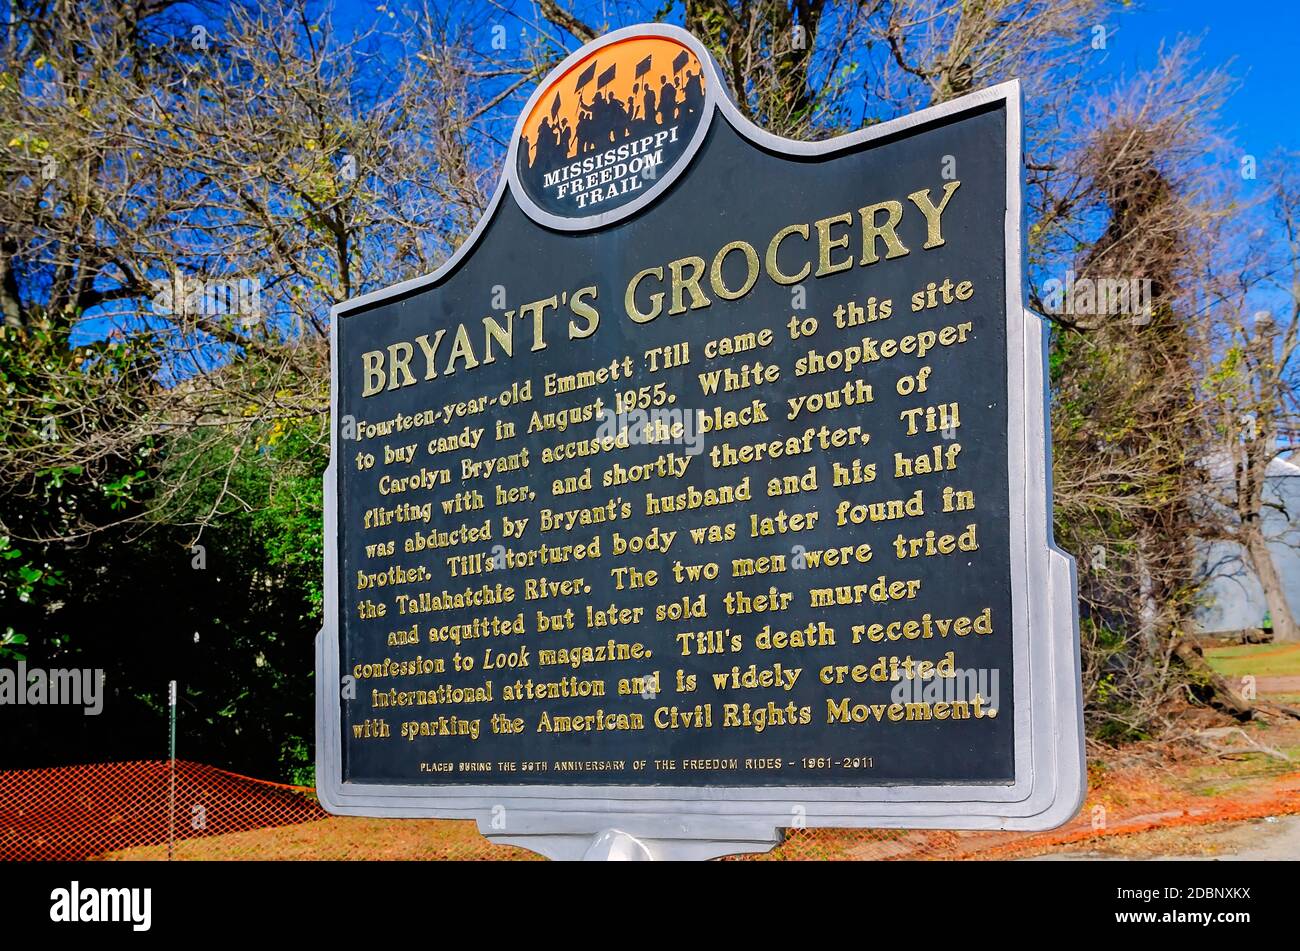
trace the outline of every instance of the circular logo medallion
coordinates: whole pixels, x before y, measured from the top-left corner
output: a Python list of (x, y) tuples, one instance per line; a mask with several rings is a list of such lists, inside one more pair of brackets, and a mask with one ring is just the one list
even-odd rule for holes
[(516, 153), (516, 176), (528, 198), (544, 213), (566, 219), (587, 219), (611, 212), (646, 196), (685, 156), (706, 114), (708, 73), (693, 49), (669, 36), (643, 35), (620, 39), (591, 50), (565, 66), (538, 94), (520, 129)]

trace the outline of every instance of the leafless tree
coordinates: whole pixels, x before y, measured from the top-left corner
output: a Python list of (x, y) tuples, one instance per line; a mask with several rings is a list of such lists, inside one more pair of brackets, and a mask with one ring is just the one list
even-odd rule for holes
[(1279, 251), (1262, 259), (1256, 291), (1279, 291), (1288, 311), (1281, 323), (1264, 309), (1247, 319), (1246, 292), (1235, 297), (1236, 310), (1226, 308), (1221, 323), (1224, 335), (1220, 356), (1208, 389), (1207, 408), (1213, 412), (1220, 446), (1214, 458), (1217, 492), (1212, 497), (1216, 507), (1204, 517), (1211, 537), (1236, 544), (1258, 580), (1272, 621), (1276, 641), (1300, 641), (1300, 627), (1292, 610), (1272, 551), (1275, 545), (1296, 545), (1293, 533), (1275, 537), (1266, 528), (1266, 515), (1272, 510), (1294, 525), (1299, 513), (1286, 509), (1286, 495), (1278, 491), (1274, 460), (1300, 447), (1300, 404), (1298, 400), (1300, 332), (1300, 183), (1292, 169), (1296, 157), (1281, 155), (1271, 165), (1279, 174), (1269, 207), (1282, 240)]

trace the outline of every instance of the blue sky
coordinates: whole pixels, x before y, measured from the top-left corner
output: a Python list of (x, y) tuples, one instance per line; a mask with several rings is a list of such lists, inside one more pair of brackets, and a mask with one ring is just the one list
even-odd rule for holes
[(1224, 109), (1223, 124), (1243, 152), (1253, 154), (1262, 162), (1278, 147), (1300, 152), (1300, 74), (1297, 70), (1300, 48), (1300, 2), (1293, 0), (1146, 0), (1131, 11), (1109, 21), (1119, 29), (1109, 37), (1109, 67), (1130, 72), (1153, 65), (1162, 40), (1168, 42), (1180, 35), (1200, 37), (1201, 63), (1206, 67), (1225, 63), (1240, 85)]
[[(1154, 66), (1163, 43), (1166, 47), (1181, 36), (1199, 37), (1200, 66), (1224, 65), (1239, 85), (1222, 110), (1220, 129), (1236, 146), (1236, 155), (1227, 158), (1235, 163), (1244, 154), (1252, 154), (1258, 162), (1258, 179), (1242, 183), (1243, 197), (1270, 184), (1269, 162), (1279, 148), (1300, 153), (1300, 12), (1300, 0), (1138, 0), (1126, 11), (1115, 12), (1108, 19), (1107, 54), (1100, 78), (1118, 78)], [(342, 35), (384, 19), (377, 0), (335, 0), (334, 22)], [(602, 0), (560, 0), (591, 22), (624, 22), (631, 4)], [(100, 334), (99, 320), (82, 329), (92, 336)], [(393, 9), (403, 9), (404, 0), (390, 0)], [(531, 90), (522, 90), (517, 97), (521, 105)], [(511, 8), (516, 0), (503, 0), (504, 7)], [(644, 3), (645, 10), (653, 10), (658, 4)], [(680, 8), (675, 10), (673, 20), (680, 19)]]
[[(1118, 11), (1108, 19), (1107, 72), (1130, 75), (1155, 64), (1162, 42), (1168, 45), (1180, 36), (1200, 37), (1201, 66), (1226, 65), (1240, 84), (1224, 111), (1224, 130), (1235, 129), (1233, 137), (1243, 152), (1254, 154), (1261, 162), (1279, 146), (1300, 152), (1300, 74), (1296, 69), (1300, 43), (1300, 0), (1135, 0), (1127, 11)], [(561, 0), (561, 4), (595, 24), (604, 20), (621, 26), (634, 4), (603, 0)], [(342, 32), (383, 18), (375, 9), (379, 0), (335, 0), (335, 20)], [(392, 9), (403, 9), (405, 0), (389, 0)], [(670, 17), (675, 23), (680, 21), (680, 4)], [(647, 12), (659, 7), (657, 2), (644, 3)], [(512, 10), (518, 4), (504, 0), (503, 7)], [(505, 15), (502, 22), (516, 22)]]
[[(1198, 37), (1202, 67), (1225, 65), (1240, 84), (1224, 109), (1222, 128), (1244, 152), (1255, 155), (1261, 164), (1279, 147), (1300, 152), (1300, 71), (1296, 70), (1300, 52), (1300, 0), (1136, 0), (1127, 11), (1118, 12), (1109, 19), (1107, 70), (1130, 75), (1155, 64), (1162, 43), (1168, 45), (1181, 36)], [(593, 22), (601, 20), (602, 0), (561, 0), (566, 6), (588, 14)], [(619, 4), (609, 3), (612, 12)]]
[[(1279, 148), (1300, 154), (1300, 72), (1296, 71), (1300, 52), (1300, 0), (1147, 0), (1125, 15), (1114, 18), (1119, 30), (1110, 38), (1108, 68), (1129, 72), (1152, 65), (1163, 40), (1170, 41), (1180, 35), (1199, 37), (1200, 64), (1206, 67), (1224, 65), (1237, 82), (1237, 89), (1223, 107), (1219, 129), (1237, 146), (1238, 156), (1254, 155), (1258, 163), (1256, 180), (1239, 182), (1243, 199), (1259, 197), (1276, 181), (1273, 167)], [(1259, 289), (1252, 298), (1255, 305), (1282, 315), (1290, 310), (1289, 296), (1277, 287)], [(1285, 272), (1276, 279), (1288, 282)]]

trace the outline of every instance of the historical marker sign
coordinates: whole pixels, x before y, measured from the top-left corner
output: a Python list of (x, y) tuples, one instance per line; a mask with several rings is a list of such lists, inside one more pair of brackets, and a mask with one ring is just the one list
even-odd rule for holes
[(650, 25), (612, 33), (571, 56), (523, 110), (494, 202), (465, 246), (437, 274), (342, 304), (332, 313), (334, 456), (327, 480), (327, 623), (318, 645), (318, 788), (336, 813), (476, 817), (485, 834), (559, 856), (583, 854), (602, 831), (606, 847), (662, 855), (705, 855), (770, 846), (782, 826), (821, 825), (1044, 828), (1067, 820), (1084, 793), (1073, 564), (1051, 544), (1042, 328), (1020, 305), (1019, 95), (1012, 83), (827, 143), (796, 143), (762, 133), (737, 113), (706, 50), (683, 30)]

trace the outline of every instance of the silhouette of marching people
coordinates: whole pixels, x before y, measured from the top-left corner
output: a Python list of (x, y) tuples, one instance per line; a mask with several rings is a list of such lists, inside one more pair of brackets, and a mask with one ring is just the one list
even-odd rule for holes
[(643, 82), (639, 76), (626, 100), (622, 101), (611, 91), (598, 86), (590, 101), (586, 101), (580, 85), (575, 91), (580, 99), (576, 126), (571, 126), (567, 117), (556, 120), (556, 109), (542, 119), (537, 129), (535, 144), (523, 135), (521, 145), (529, 165), (551, 169), (570, 159), (598, 151), (700, 114), (703, 108), (704, 94), (702, 70), (676, 71), (671, 81), (666, 73), (660, 75), (657, 90), (647, 74)]

